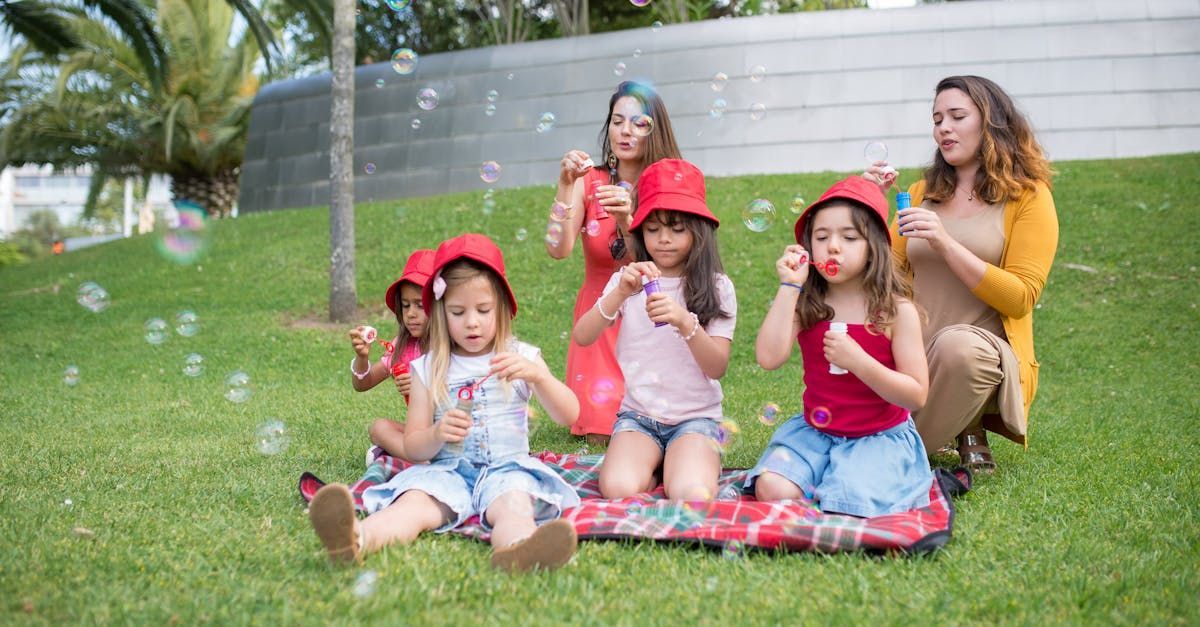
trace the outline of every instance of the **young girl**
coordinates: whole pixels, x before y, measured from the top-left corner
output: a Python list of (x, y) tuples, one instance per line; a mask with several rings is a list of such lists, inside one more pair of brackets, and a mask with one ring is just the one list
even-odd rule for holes
[(800, 216), (795, 226), (796, 245), (789, 245), (775, 266), (781, 283), (756, 340), (756, 357), (763, 369), (774, 370), (790, 358), (792, 337), (797, 339), (805, 369), (804, 412), (777, 429), (745, 485), (760, 500), (796, 499), (804, 495), (817, 501), (823, 511), (866, 517), (892, 513), (927, 505), (932, 476), (923, 444), (908, 413), (923, 406), (928, 388), (919, 312), (909, 299), (909, 289), (892, 264), (887, 224), (888, 204), (877, 186), (857, 176), (836, 183)]
[[(426, 334), (428, 320), (421, 304), (422, 291), (432, 271), (434, 250), (418, 249), (409, 256), (401, 276), (385, 292), (385, 302), (397, 318), (398, 331), (391, 343), (392, 350), (387, 351), (375, 365), (369, 362), (370, 343), (364, 339), (364, 327), (360, 326), (350, 331), (349, 336), (356, 355), (351, 364), (352, 386), (360, 392), (372, 389), (384, 380), (393, 379), (398, 390), (408, 403), (411, 386), (410, 362), (425, 352), (428, 344)], [(403, 441), (404, 423), (380, 417), (368, 428), (372, 446), (367, 453), (368, 466), (379, 454), (386, 452), (394, 456), (404, 457)]]
[[(607, 327), (622, 317), (616, 352), (626, 383), (626, 392), (600, 475), (600, 489), (605, 498), (620, 498), (655, 488), (655, 470), (662, 464), (664, 488), (669, 499), (706, 500), (715, 497), (721, 459), (717, 448), (723, 396), (718, 380), (726, 371), (736, 319), (736, 299), (732, 283), (723, 272), (715, 238), (719, 222), (705, 204), (703, 173), (684, 160), (664, 159), (645, 168), (638, 183), (639, 202), (631, 227), (637, 261), (614, 273), (594, 307), (580, 318), (573, 333), (578, 344), (587, 346)], [(643, 281), (657, 281), (657, 293), (643, 288)]]
[(561, 567), (574, 555), (577, 539), (572, 525), (558, 518), (563, 510), (580, 504), (576, 491), (548, 467), (528, 455), (528, 401), (534, 395), (555, 422), (569, 427), (577, 418), (580, 404), (567, 386), (553, 377), (536, 347), (514, 340), (510, 327), (518, 305), (505, 277), (502, 253), (488, 237), (469, 233), (443, 242), (437, 250), (431, 281), (423, 289), (423, 306), (430, 316), (429, 352), (411, 362), (413, 376), (407, 428), (404, 435), (405, 456), (413, 462), (432, 461), (403, 470), (388, 482), (368, 489), (363, 495), (363, 504), (370, 514), (361, 524), (356, 520), (351, 492), (343, 485), (327, 485), (314, 496), (310, 508), (311, 523), (333, 561), (350, 561), (395, 542), (409, 543), (425, 530), (450, 531), (476, 513), (491, 531), (492, 566), (505, 571)]

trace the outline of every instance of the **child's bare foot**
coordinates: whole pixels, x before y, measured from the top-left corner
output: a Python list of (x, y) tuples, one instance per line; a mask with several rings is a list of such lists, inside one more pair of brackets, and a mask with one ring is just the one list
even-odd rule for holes
[(331, 484), (323, 487), (315, 494), (310, 504), (309, 514), (312, 525), (332, 561), (341, 564), (361, 561), (360, 532), (355, 510), (352, 494), (346, 486), (339, 484)]
[(541, 526), (532, 535), (512, 545), (494, 551), (490, 562), (494, 568), (508, 572), (523, 572), (538, 568), (549, 570), (558, 568), (566, 564), (577, 551), (577, 537), (574, 527), (565, 520), (557, 519)]

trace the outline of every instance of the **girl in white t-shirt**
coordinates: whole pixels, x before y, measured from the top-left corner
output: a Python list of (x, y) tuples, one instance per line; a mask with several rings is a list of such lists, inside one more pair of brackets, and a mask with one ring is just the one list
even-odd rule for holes
[(605, 498), (623, 498), (656, 487), (655, 471), (662, 465), (662, 478), (667, 497), (680, 500), (706, 500), (714, 498), (720, 469), (719, 437), (723, 394), (718, 379), (724, 375), (728, 364), (736, 318), (736, 298), (732, 283), (723, 271), (717, 247), (716, 230), (720, 223), (705, 204), (704, 175), (693, 164), (677, 159), (663, 159), (644, 169), (637, 186), (638, 204), (631, 227), (637, 261), (614, 273), (594, 307), (578, 320), (573, 335), (579, 345), (590, 345), (607, 326), (622, 318), (617, 343), (617, 356), (627, 387), (600, 474), (600, 489)]

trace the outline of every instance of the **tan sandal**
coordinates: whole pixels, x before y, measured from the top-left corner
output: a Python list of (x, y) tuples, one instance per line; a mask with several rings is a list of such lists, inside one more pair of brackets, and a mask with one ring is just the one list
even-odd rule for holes
[(997, 467), (987, 440), (986, 431), (981, 428), (969, 431), (965, 431), (958, 436), (958, 451), (962, 464), (974, 474), (992, 475)]
[(339, 484), (331, 484), (323, 487), (314, 495), (311, 501), (309, 511), (310, 522), (325, 548), (331, 561), (340, 564), (345, 564), (361, 562), (360, 532), (352, 494), (346, 486)]
[(546, 570), (556, 569), (568, 563), (577, 550), (577, 536), (573, 525), (563, 519), (557, 519), (541, 526), (530, 536), (509, 546), (494, 550), (491, 559), (491, 567), (508, 572), (525, 572), (538, 568)]

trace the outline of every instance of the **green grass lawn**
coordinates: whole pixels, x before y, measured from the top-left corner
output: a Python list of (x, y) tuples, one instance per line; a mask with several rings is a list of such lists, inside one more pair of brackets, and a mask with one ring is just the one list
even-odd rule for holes
[[(352, 392), (346, 367), (352, 355), (344, 329), (301, 323), (321, 318), (328, 296), (328, 216), (325, 208), (248, 215), (214, 224), (211, 251), (196, 265), (175, 265), (158, 256), (150, 236), (136, 237), (20, 267), (0, 269), (0, 623), (344, 623), (891, 623), (1200, 623), (1200, 449), (1197, 445), (1200, 251), (1200, 154), (1147, 159), (1058, 163), (1055, 193), (1061, 228), (1058, 256), (1036, 316), (1041, 385), (1032, 413), (1029, 450), (994, 439), (999, 471), (958, 501), (954, 539), (937, 555), (918, 558), (754, 553), (728, 560), (718, 551), (646, 543), (584, 542), (574, 563), (558, 572), (509, 577), (489, 570), (487, 545), (453, 537), (428, 537), (369, 557), (363, 568), (332, 569), (309, 526), (295, 483), (304, 469), (332, 481), (353, 481), (361, 472), (367, 425), (374, 416), (399, 415), (401, 403), (386, 385), (365, 395)], [(542, 348), (553, 370), (562, 373), (574, 294), (583, 275), (578, 251), (567, 263), (549, 260), (540, 243), (552, 191), (547, 186), (497, 192), (495, 213), (485, 216), (480, 192), (357, 206), (358, 292), (369, 324), (391, 330), (380, 300), (410, 250), (468, 230), (488, 233), (502, 245), (521, 308), (516, 333)], [(708, 200), (721, 219), (722, 258), (739, 294), (740, 321), (725, 387), (725, 412), (743, 427), (728, 464), (751, 465), (770, 435), (755, 416), (770, 401), (793, 413), (800, 403), (799, 366), (764, 373), (753, 361), (753, 339), (776, 286), (772, 261), (791, 239), (792, 195), (813, 199), (840, 175), (828, 173), (711, 180)], [(154, 346), (143, 340), (145, 321), (187, 309), (200, 315), (201, 331)], [(753, 233), (741, 225), (740, 208), (756, 196), (773, 200), (780, 217), (767, 232)], [(260, 455), (252, 441), (257, 424), (284, 420), (293, 439), (285, 453)], [(583, 444), (542, 417), (533, 436), (533, 450), (578, 451)], [(76, 287), (91, 279), (111, 293), (111, 307), (96, 315), (75, 304)], [(255, 393), (239, 405), (224, 399), (223, 377), (240, 368), (250, 375)], [(373, 596), (356, 597), (353, 582), (367, 569), (380, 576)], [(192, 379), (181, 374), (185, 354), (203, 354), (206, 372)], [(79, 366), (80, 383), (67, 387), (61, 374), (70, 363)]]

